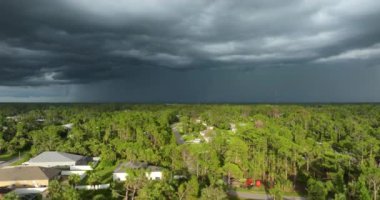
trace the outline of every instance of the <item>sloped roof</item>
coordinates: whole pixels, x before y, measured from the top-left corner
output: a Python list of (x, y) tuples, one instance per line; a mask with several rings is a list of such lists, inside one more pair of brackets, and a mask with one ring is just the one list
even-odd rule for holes
[(72, 129), (74, 125), (73, 123), (67, 123), (69, 124), (65, 124), (61, 126), (67, 129)]
[(119, 164), (119, 165), (114, 171), (114, 173), (125, 173), (127, 169), (144, 169), (148, 167), (148, 164), (144, 162), (138, 162), (128, 161), (130, 162), (126, 162)]
[(63, 152), (51, 151), (46, 151), (33, 158), (28, 161), (30, 163), (34, 163), (53, 162), (75, 162), (80, 160), (84, 158), (84, 156), (73, 154)]
[(15, 167), (9, 167), (1, 168), (0, 171), (0, 181), (9, 181), (30, 180), (44, 180), (48, 179), (49, 180), (53, 178), (58, 175), (59, 175), (60, 171), (60, 170), (52, 168), (48, 168), (33, 166), (19, 166)]
[(152, 172), (158, 172), (162, 171), (162, 168), (158, 166), (156, 166), (150, 165), (150, 167), (149, 165), (147, 169)]

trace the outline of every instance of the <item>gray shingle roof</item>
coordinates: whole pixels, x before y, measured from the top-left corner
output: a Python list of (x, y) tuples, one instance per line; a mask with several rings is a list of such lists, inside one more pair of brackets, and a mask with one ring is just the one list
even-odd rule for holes
[(126, 162), (119, 164), (119, 165), (114, 171), (114, 173), (122, 173), (126, 172), (127, 169), (144, 169), (148, 167), (148, 164), (144, 162), (138, 162), (128, 161), (130, 162)]
[(149, 167), (148, 165), (148, 169), (147, 167), (148, 171), (153, 172), (158, 172), (162, 171), (162, 168), (158, 166), (156, 166), (150, 165)]
[(80, 160), (84, 158), (84, 156), (73, 154), (61, 152), (53, 151), (46, 151), (33, 158), (28, 161), (29, 163), (33, 163), (52, 162), (75, 162)]
[(125, 173), (127, 169), (146, 169), (151, 172), (155, 172), (162, 171), (162, 168), (158, 166), (149, 165), (145, 162), (129, 161), (130, 162), (125, 162), (118, 165), (118, 166), (114, 171), (114, 173)]
[(0, 181), (10, 181), (31, 180), (44, 180), (48, 179), (49, 180), (58, 175), (59, 175), (60, 171), (60, 170), (52, 168), (48, 168), (32, 166), (18, 166), (16, 167), (11, 167), (1, 168), (0, 171)]

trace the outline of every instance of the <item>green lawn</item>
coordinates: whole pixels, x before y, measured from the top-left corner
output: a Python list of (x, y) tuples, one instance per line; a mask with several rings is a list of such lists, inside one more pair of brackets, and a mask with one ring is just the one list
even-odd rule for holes
[[(89, 173), (96, 173), (99, 178), (99, 182), (102, 184), (110, 183), (113, 181), (112, 178), (113, 172), (117, 166), (117, 164), (113, 165), (107, 165), (101, 162), (100, 162), (95, 169), (91, 172)], [(89, 175), (88, 175), (79, 183), (84, 184), (88, 184), (88, 179)]]
[(5, 154), (0, 154), (0, 161), (6, 161), (10, 160), (15, 157), (19, 155), (15, 154), (11, 154), (7, 153)]
[[(29, 152), (26, 151), (22, 151), (24, 152), (20, 152), (20, 156), (18, 153), (12, 154), (9, 153), (3, 154), (0, 155), (0, 161), (8, 161), (12, 159), (17, 158), (19, 156), (21, 157), (20, 164), (23, 162), (24, 162), (29, 159), (30, 158), (27, 153)], [(25, 158), (26, 160), (24, 160)], [(18, 161), (17, 163), (19, 163)]]
[(14, 166), (19, 165), (20, 165), (25, 162), (29, 160), (31, 157), (31, 155), (27, 152), (22, 152), (20, 156), (21, 156), (21, 159), (11, 164)]

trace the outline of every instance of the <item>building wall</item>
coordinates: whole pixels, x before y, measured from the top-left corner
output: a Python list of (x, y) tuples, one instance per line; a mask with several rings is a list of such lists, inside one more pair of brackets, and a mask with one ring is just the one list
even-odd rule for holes
[(116, 181), (125, 181), (127, 176), (127, 173), (113, 173), (113, 180)]
[(73, 171), (90, 171), (94, 169), (90, 166), (88, 165), (77, 165), (75, 166), (70, 166), (70, 170)]
[(43, 180), (28, 180), (10, 181), (0, 181), (0, 187), (7, 187), (11, 186), (20, 187), (35, 187), (48, 186), (49, 180), (47, 179)]
[[(147, 172), (146, 175), (147, 178), (151, 180), (161, 180), (163, 175), (162, 176), (162, 172)], [(113, 173), (113, 180), (116, 181), (125, 181), (127, 178), (128, 174), (126, 173)]]
[(149, 172), (151, 173), (147, 173), (146, 175), (148, 179), (155, 180), (161, 180), (162, 178), (162, 172)]

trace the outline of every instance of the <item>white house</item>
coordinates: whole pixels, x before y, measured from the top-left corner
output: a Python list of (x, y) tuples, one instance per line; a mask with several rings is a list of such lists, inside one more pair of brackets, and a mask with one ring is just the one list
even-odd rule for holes
[(40, 118), (39, 118), (34, 121), (38, 122), (42, 122), (40, 123), (45, 122), (45, 119), (41, 118)]
[(201, 139), (199, 138), (195, 138), (197, 139), (194, 139), (186, 142), (189, 143), (197, 144), (201, 143)]
[(148, 166), (146, 174), (147, 178), (151, 180), (161, 180), (163, 175), (162, 173), (162, 169), (160, 167), (156, 166)]
[(60, 170), (53, 168), (48, 168), (33, 166), (10, 166), (4, 167), (0, 169), (0, 188), (5, 187), (17, 188), (42, 187), (47, 187), (50, 181), (54, 179), (59, 178)]
[(18, 120), (19, 122), (20, 117), (18, 116), (7, 116), (6, 119), (8, 120), (12, 120), (17, 122)]
[(212, 126), (208, 126), (206, 130), (200, 131), (200, 135), (202, 136), (206, 143), (210, 142), (212, 138), (212, 135), (214, 127)]
[(236, 124), (232, 123), (230, 123), (230, 130), (234, 133), (236, 133), (237, 129)]
[(89, 158), (84, 156), (73, 154), (63, 152), (51, 151), (46, 151), (31, 159), (23, 164), (24, 165), (30, 166), (51, 167), (68, 167), (78, 165), (85, 165), (89, 162)]
[(127, 179), (128, 175), (127, 170), (140, 169), (146, 169), (146, 177), (151, 180), (158, 180), (162, 179), (163, 175), (162, 174), (162, 170), (160, 167), (154, 166), (149, 166), (147, 163), (143, 162), (130, 162), (132, 161), (128, 162), (122, 163), (114, 170), (113, 175), (113, 180), (116, 181), (124, 181)]
[(61, 126), (64, 127), (66, 129), (71, 130), (74, 125), (73, 123), (67, 123), (69, 124), (65, 124)]

